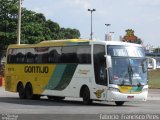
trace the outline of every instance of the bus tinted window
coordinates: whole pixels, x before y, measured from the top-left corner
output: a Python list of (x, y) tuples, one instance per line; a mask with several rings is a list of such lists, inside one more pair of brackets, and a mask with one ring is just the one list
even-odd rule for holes
[(104, 56), (105, 56), (105, 46), (103, 45), (94, 45), (94, 50), (93, 48), (94, 52), (94, 65), (95, 79), (97, 84), (103, 85), (107, 85), (107, 77), (106, 64), (106, 60)]
[(25, 57), (22, 53), (18, 53), (15, 57), (15, 62), (18, 63), (24, 63)]
[(77, 48), (77, 52), (78, 62), (83, 64), (84, 63), (91, 63), (91, 47), (89, 46), (78, 46)]
[(107, 51), (108, 55), (115, 56), (130, 57), (144, 57), (145, 56), (143, 48), (139, 47), (131, 46), (127, 47), (129, 46), (115, 45), (110, 45), (106, 48), (108, 48)]
[(48, 54), (46, 53), (44, 54), (36, 54), (35, 57), (35, 62), (38, 63), (47, 63), (48, 61), (47, 57), (48, 59)]
[(109, 46), (107, 52), (108, 50), (108, 54), (112, 56), (128, 56), (127, 50), (126, 50), (124, 46)]
[(65, 46), (63, 47), (51, 47), (33, 48), (19, 49), (21, 48), (13, 49), (9, 49), (8, 52), (8, 60), (7, 58), (8, 63), (15, 63), (19, 64), (24, 63), (31, 63), (29, 64), (35, 63), (39, 64), (44, 63), (70, 63), (87, 64), (91, 64), (91, 46)]
[(61, 62), (64, 63), (78, 63), (76, 51), (77, 51), (77, 47), (76, 46), (73, 46), (69, 47), (63, 47), (62, 49)]
[(51, 63), (60, 63), (61, 61), (61, 48), (59, 47), (57, 48), (51, 48), (53, 49), (49, 52), (48, 57), (48, 62)]
[(35, 55), (30, 52), (29, 51), (26, 55), (26, 63), (35, 63)]

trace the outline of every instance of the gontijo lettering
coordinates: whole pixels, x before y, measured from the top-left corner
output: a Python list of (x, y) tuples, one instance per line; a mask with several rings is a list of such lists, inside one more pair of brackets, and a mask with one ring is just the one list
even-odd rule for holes
[(49, 71), (49, 70), (48, 66), (25, 66), (24, 68), (24, 72), (27, 73), (48, 73)]

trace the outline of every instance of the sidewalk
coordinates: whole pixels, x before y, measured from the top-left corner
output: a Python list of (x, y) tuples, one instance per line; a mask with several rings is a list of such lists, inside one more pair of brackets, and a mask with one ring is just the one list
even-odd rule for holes
[(5, 88), (4, 87), (0, 87), (0, 97), (18, 97), (18, 93), (16, 93), (5, 91)]
[(149, 89), (148, 100), (160, 100), (160, 89)]

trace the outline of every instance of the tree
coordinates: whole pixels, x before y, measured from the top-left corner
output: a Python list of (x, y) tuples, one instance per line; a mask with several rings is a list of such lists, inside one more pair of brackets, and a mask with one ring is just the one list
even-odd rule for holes
[(73, 39), (81, 37), (80, 36), (80, 32), (79, 31), (75, 29), (68, 28), (64, 29), (66, 28), (61, 28), (60, 33), (60, 37), (61, 35), (62, 39)]
[[(25, 9), (27, 8), (22, 8), (22, 16), (21, 35), (21, 43), (31, 44), (38, 43), (41, 41), (45, 40), (58, 39), (67, 39), (78, 38), (80, 37), (80, 33), (79, 30), (75, 29), (67, 28), (61, 28), (58, 23), (54, 22), (50, 20), (46, 20), (45, 16), (41, 13), (37, 13), (33, 11), (29, 10)], [(17, 40), (17, 31), (18, 11), (18, 0), (0, 0), (0, 44), (0, 48), (1, 48), (6, 49), (9, 44), (15, 44)]]
[(123, 38), (122, 41), (127, 42), (135, 43), (140, 44), (142, 44), (142, 40), (136, 36), (134, 34), (134, 30), (130, 29), (128, 29), (126, 30), (126, 34)]
[(60, 28), (59, 24), (54, 22), (50, 20), (47, 20), (46, 23), (46, 27), (50, 30), (48, 31), (50, 34), (50, 38), (53, 39), (57, 39), (61, 38), (60, 33)]
[(0, 51), (4, 49), (6, 49), (6, 48), (8, 44), (12, 44), (16, 43), (16, 38), (17, 22), (18, 4), (17, 0), (1, 0), (0, 3), (0, 27), (1, 25), (0, 30), (0, 46), (1, 50)]
[(32, 11), (31, 11), (24, 9), (23, 8), (22, 17), (22, 31), (21, 38), (22, 38), (21, 42), (23, 43), (32, 44), (37, 43), (41, 41), (46, 39), (47, 38), (44, 32), (45, 28), (45, 24), (46, 20), (43, 14), (39, 14)]

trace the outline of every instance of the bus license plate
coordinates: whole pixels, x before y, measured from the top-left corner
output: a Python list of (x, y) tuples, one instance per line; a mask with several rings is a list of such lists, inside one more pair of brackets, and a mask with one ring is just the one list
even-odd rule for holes
[(133, 99), (135, 97), (133, 96), (127, 96), (128, 99)]

